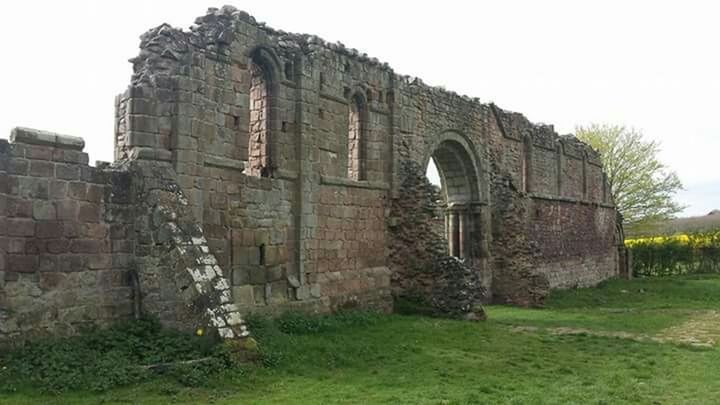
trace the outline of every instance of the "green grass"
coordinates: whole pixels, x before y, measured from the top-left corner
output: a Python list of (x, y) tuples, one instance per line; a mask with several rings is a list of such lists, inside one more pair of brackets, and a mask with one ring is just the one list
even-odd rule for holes
[[(394, 404), (521, 404), (716, 403), (720, 395), (720, 349), (695, 347), (683, 344), (649, 342), (623, 338), (596, 336), (595, 332), (620, 331), (639, 335), (662, 336), (668, 328), (682, 328), (685, 323), (720, 308), (720, 276), (692, 277), (607, 282), (598, 288), (558, 292), (549, 299), (545, 309), (533, 310), (496, 306), (488, 307), (489, 321), (475, 323), (414, 316), (355, 314), (329, 318), (286, 317), (276, 322), (255, 318), (251, 324), (263, 350), (263, 365), (227, 369), (210, 378), (206, 385), (192, 388), (183, 386), (175, 379), (161, 376), (142, 383), (102, 393), (73, 391), (57, 396), (44, 394), (28, 386), (19, 386), (17, 393), (0, 392), (0, 404), (69, 403), (73, 404), (128, 403), (159, 404), (174, 403), (271, 404), (381, 403)], [(587, 329), (588, 333), (562, 334), (554, 332), (557, 327)], [(533, 327), (519, 332), (516, 326)]]
[(595, 288), (566, 290), (553, 293), (546, 303), (546, 308), (533, 310), (504, 306), (491, 306), (488, 311), (490, 318), (502, 323), (513, 325), (527, 325), (541, 327), (564, 327), (585, 328), (604, 331), (622, 331), (645, 334), (655, 334), (666, 328), (688, 320), (700, 312), (710, 310), (720, 310), (720, 275), (693, 275), (680, 277), (635, 279), (631, 282), (620, 280), (608, 281)]

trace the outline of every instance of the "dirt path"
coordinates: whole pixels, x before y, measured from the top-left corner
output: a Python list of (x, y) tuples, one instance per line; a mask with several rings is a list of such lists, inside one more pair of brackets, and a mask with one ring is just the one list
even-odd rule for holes
[(581, 328), (561, 327), (544, 328), (532, 326), (512, 326), (511, 330), (518, 332), (531, 332), (544, 331), (558, 335), (585, 335), (629, 339), (637, 341), (682, 344), (699, 347), (715, 347), (720, 339), (720, 311), (705, 311), (699, 313), (684, 323), (663, 330), (654, 335), (640, 334), (621, 331), (604, 331)]

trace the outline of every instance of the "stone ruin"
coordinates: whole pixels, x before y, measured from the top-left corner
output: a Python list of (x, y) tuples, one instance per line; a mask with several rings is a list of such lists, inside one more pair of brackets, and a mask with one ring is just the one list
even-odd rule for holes
[[(388, 65), (344, 45), (274, 29), (229, 6), (210, 10), (186, 31), (163, 24), (143, 34), (130, 85), (116, 99), (115, 162), (89, 165), (83, 139), (24, 128), (14, 128), (9, 141), (0, 140), (0, 341), (45, 334), (72, 334), (85, 324), (99, 325), (145, 313), (158, 317), (166, 325), (188, 330), (210, 326), (226, 339), (247, 336), (242, 315), (252, 312), (308, 311), (327, 312), (351, 306), (391, 311), (394, 296), (420, 295), (436, 309), (457, 317), (482, 318), (481, 302), (540, 305), (550, 289), (590, 286), (623, 272), (618, 257), (616, 213), (597, 152), (570, 136), (558, 136), (551, 126), (534, 124), (518, 113), (424, 84), (420, 79), (396, 74)], [(443, 182), (441, 207), (433, 207), (424, 172), (431, 158), (437, 164)]]

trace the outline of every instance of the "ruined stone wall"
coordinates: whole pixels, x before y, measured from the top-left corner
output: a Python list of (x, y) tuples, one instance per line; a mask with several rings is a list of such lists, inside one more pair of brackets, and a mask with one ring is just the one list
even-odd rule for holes
[[(375, 75), (362, 65), (331, 52), (317, 52), (307, 59), (301, 57), (310, 45), (261, 26), (246, 14), (217, 12), (198, 19), (198, 25), (188, 34), (164, 25), (150, 31), (142, 37), (141, 54), (133, 60), (135, 71), (131, 86), (117, 100), (116, 156), (140, 159), (171, 161), (197, 218), (201, 218), (209, 245), (222, 265), (231, 270), (235, 301), (248, 311), (297, 305), (324, 308), (342, 305), (347, 301), (366, 303), (384, 295), (385, 309), (389, 300), (389, 278), (384, 263), (384, 221), (383, 200), (390, 163), (385, 96), (367, 85)], [(357, 128), (362, 128), (354, 156), (362, 162), (348, 162), (351, 121), (350, 100), (358, 99)], [(349, 167), (362, 172), (350, 179)]]
[[(133, 60), (135, 71), (130, 89), (118, 98), (117, 155), (146, 159), (165, 159), (172, 162), (197, 217), (202, 219), (211, 246), (219, 261), (232, 269), (236, 301), (250, 309), (291, 305), (307, 300), (316, 309), (389, 298), (388, 270), (384, 250), (390, 198), (397, 198), (403, 175), (398, 168), (407, 160), (425, 166), (430, 158), (437, 158), (448, 182), (449, 202), (463, 219), (464, 246), (470, 264), (481, 272), (485, 289), (498, 280), (497, 296), (508, 297), (502, 286), (522, 285), (516, 280), (538, 277), (542, 284), (562, 286), (586, 283), (574, 264), (578, 257), (544, 255), (539, 247), (550, 239), (530, 232), (541, 225), (531, 213), (533, 205), (547, 200), (564, 207), (569, 216), (582, 213), (584, 206), (612, 208), (596, 153), (572, 137), (559, 137), (549, 125), (534, 125), (521, 115), (470, 98), (425, 85), (420, 79), (397, 75), (388, 66), (339, 43), (332, 44), (310, 35), (290, 34), (267, 27), (241, 11), (226, 7), (210, 10), (187, 32), (163, 25), (143, 35), (140, 55)], [(608, 235), (597, 233), (594, 240), (574, 240), (569, 233), (556, 236), (576, 253), (606, 242)], [(265, 155), (266, 169), (243, 168), (255, 159), (247, 150), (254, 147)], [(599, 274), (613, 274), (612, 260), (598, 262)], [(586, 223), (567, 223), (568, 227), (580, 233)], [(562, 279), (563, 283), (549, 282), (546, 273)], [(258, 133), (262, 145), (253, 144), (253, 130)], [(268, 110), (259, 115), (255, 106)], [(253, 76), (263, 87), (253, 86)], [(534, 301), (526, 297), (516, 301)]]
[(128, 179), (104, 169), (89, 166), (82, 139), (18, 128), (11, 134), (11, 143), (0, 140), (0, 340), (49, 333), (74, 333), (79, 327), (93, 323), (103, 323), (132, 314), (131, 291), (126, 280), (132, 257), (132, 217), (124, 214), (121, 208), (127, 201), (123, 188)]
[[(84, 321), (99, 322), (129, 315), (140, 297), (142, 309), (177, 327), (190, 328), (206, 322), (226, 336), (246, 335), (239, 313), (293, 309), (327, 312), (347, 305), (391, 309), (391, 275), (406, 270), (389, 256), (397, 240), (388, 231), (397, 219), (391, 208), (412, 194), (400, 187), (409, 175), (402, 168), (410, 164), (423, 168), (434, 158), (443, 178), (445, 228), (448, 253), (462, 259), (459, 273), (476, 275), (486, 298), (526, 305), (540, 304), (550, 288), (591, 285), (617, 273), (612, 221), (614, 211), (597, 153), (571, 136), (558, 136), (550, 125), (534, 124), (518, 113), (424, 84), (420, 79), (396, 74), (388, 65), (339, 43), (328, 43), (315, 36), (278, 31), (233, 8), (211, 9), (186, 31), (163, 24), (142, 35), (139, 55), (131, 60), (134, 72), (128, 89), (116, 97), (115, 164), (91, 168), (78, 143), (67, 138), (46, 138), (42, 147), (19, 136), (13, 144), (0, 143), (0, 265), (0, 314), (5, 336), (24, 328), (31, 331)], [(465, 283), (463, 276), (437, 285), (454, 286)], [(132, 275), (136, 273), (141, 285), (131, 288)]]

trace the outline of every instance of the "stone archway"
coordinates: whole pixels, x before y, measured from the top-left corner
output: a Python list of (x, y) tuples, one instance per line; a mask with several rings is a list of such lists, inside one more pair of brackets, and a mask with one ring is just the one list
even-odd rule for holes
[[(401, 162), (400, 170), (403, 180), (399, 185), (397, 197), (393, 198), (388, 229), (389, 240), (388, 261), (392, 274), (391, 279), (393, 293), (400, 303), (410, 302), (421, 307), (429, 307), (431, 312), (469, 319), (483, 319), (485, 315), (481, 304), (488, 296), (486, 282), (491, 277), (485, 277), (486, 257), (482, 248), (486, 239), (483, 232), (487, 230), (485, 215), (484, 187), (477, 154), (470, 143), (462, 134), (448, 131), (436, 136), (432, 144), (427, 145), (421, 161), (409, 160)], [(443, 196), (439, 198), (436, 190), (425, 175), (427, 167), (431, 159), (436, 163), (441, 179)], [(442, 206), (442, 217), (438, 217), (438, 199)]]
[(483, 207), (487, 205), (486, 197), (487, 191), (483, 183), (482, 167), (478, 163), (477, 155), (473, 146), (464, 136), (457, 132), (448, 131), (441, 134), (429, 150), (424, 162), (425, 169), (432, 159), (439, 173), (444, 203), (445, 234), (448, 244), (448, 255), (464, 259), (471, 259), (485, 256), (483, 247), (485, 238), (485, 211)]

